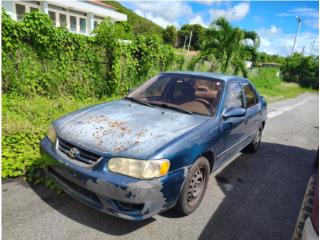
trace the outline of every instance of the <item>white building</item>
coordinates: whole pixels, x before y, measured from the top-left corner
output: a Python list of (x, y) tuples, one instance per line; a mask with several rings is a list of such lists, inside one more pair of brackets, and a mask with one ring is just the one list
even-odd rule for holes
[(245, 61), (245, 67), (249, 69), (252, 68), (253, 63), (251, 62), (253, 61)]
[(90, 34), (95, 27), (105, 18), (108, 17), (114, 21), (127, 21), (127, 15), (120, 13), (113, 9), (113, 7), (96, 0), (83, 1), (77, 0), (48, 0), (46, 1), (2, 1), (2, 6), (14, 20), (21, 21), (24, 14), (33, 11), (40, 11), (49, 15), (55, 26), (60, 27), (65, 27), (72, 32), (84, 34)]

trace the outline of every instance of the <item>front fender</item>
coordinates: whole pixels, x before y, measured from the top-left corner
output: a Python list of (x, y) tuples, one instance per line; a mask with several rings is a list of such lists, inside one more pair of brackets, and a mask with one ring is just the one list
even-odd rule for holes
[(167, 144), (158, 150), (152, 158), (155, 159), (165, 158), (170, 160), (170, 172), (180, 168), (191, 165), (194, 163), (199, 156), (208, 151), (212, 151), (215, 152), (215, 143), (219, 135), (218, 120), (212, 117), (202, 124), (177, 138)]

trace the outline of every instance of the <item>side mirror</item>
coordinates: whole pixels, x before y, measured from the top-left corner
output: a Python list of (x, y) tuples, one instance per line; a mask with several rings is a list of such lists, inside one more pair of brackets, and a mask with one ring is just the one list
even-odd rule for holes
[(224, 120), (225, 119), (233, 117), (241, 117), (245, 116), (246, 112), (246, 109), (241, 107), (234, 107), (236, 108), (231, 108), (225, 111), (222, 116), (223, 116)]

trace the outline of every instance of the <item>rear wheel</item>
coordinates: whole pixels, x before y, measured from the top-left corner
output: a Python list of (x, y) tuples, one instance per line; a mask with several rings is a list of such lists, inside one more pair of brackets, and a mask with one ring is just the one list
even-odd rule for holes
[(190, 214), (195, 211), (200, 204), (206, 191), (210, 172), (210, 168), (208, 160), (204, 157), (200, 157), (193, 165), (190, 170), (178, 200), (176, 207), (175, 207), (180, 215), (186, 215)]
[(255, 152), (259, 149), (262, 135), (262, 128), (260, 128), (255, 135), (254, 139), (252, 141), (245, 149), (246, 152), (254, 153)]

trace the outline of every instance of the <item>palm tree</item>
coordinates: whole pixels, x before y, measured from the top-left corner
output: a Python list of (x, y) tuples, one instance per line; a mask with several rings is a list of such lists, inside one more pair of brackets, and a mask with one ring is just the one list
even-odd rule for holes
[(246, 78), (247, 74), (247, 70), (245, 66), (245, 60), (251, 60), (256, 57), (257, 49), (260, 43), (260, 39), (258, 35), (255, 31), (248, 31), (241, 29), (237, 27), (233, 27), (225, 18), (219, 18), (213, 22), (208, 29), (207, 34), (206, 42), (204, 43), (204, 47), (199, 56), (195, 61), (197, 62), (206, 60), (209, 61), (213, 57), (220, 63), (220, 68), (223, 72), (227, 71), (228, 67), (232, 68), (234, 73), (236, 74), (240, 71)]

